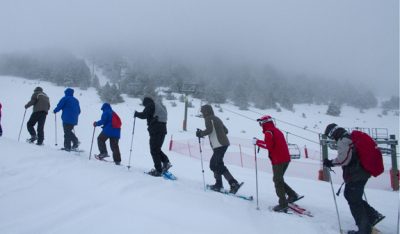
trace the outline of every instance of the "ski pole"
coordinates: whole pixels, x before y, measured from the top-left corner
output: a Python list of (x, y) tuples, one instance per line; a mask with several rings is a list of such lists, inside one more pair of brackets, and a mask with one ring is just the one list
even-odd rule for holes
[(93, 144), (95, 132), (96, 127), (94, 125), (93, 133), (92, 137), (90, 150), (89, 155), (89, 161), (91, 158), (91, 156)]
[(130, 147), (129, 162), (127, 167), (128, 169), (129, 170), (131, 166), (130, 167), (131, 161), (132, 150), (133, 144), (133, 140), (134, 136), (135, 126), (136, 117), (134, 117), (133, 127), (131, 141)]
[(202, 171), (203, 181), (204, 191), (206, 191), (205, 178), (204, 174), (203, 159), (202, 154), (201, 141), (201, 137), (198, 137), (199, 147), (200, 154), (201, 158), (201, 165)]
[(254, 145), (254, 152), (255, 162), (255, 166), (256, 182), (256, 202), (257, 206), (256, 209), (259, 210), (260, 210), (259, 205), (258, 187), (258, 173), (257, 160), (257, 156), (256, 145)]
[(25, 109), (22, 122), (21, 125), (19, 133), (18, 140), (19, 142), (21, 134), (24, 121), (27, 109)]
[(55, 112), (55, 146), (59, 145), (57, 143), (57, 115)]
[[(342, 233), (342, 230), (340, 218), (338, 210), (338, 208), (335, 194), (332, 181), (331, 177), (330, 170), (327, 170), (328, 172), (329, 179), (330, 183), (333, 196), (336, 210), (337, 215), (338, 219), (339, 229), (340, 233)], [(329, 167), (328, 169), (330, 169)]]

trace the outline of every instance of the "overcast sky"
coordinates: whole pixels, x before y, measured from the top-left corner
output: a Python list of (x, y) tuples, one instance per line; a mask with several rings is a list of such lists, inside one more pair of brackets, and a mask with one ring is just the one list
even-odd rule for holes
[(96, 46), (126, 47), (133, 50), (138, 48), (152, 55), (172, 54), (193, 59), (200, 58), (205, 59), (217, 56), (232, 60), (259, 63), (269, 63), (288, 73), (356, 81), (362, 81), (382, 95), (398, 95), (399, 89), (398, 67), (399, 9), (398, 0), (241, 0), (101, 0), (0, 0), (0, 52), (24, 49), (47, 47), (64, 47), (78, 51)]

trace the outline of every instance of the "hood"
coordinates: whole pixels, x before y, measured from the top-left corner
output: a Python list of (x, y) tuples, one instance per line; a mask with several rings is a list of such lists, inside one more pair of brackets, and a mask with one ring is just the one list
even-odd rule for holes
[(66, 97), (67, 96), (73, 96), (74, 92), (75, 91), (71, 88), (68, 88), (64, 91)]
[(268, 122), (267, 122), (262, 125), (263, 132), (268, 131), (266, 130), (270, 130), (274, 128), (275, 128), (274, 122), (272, 121)]
[(153, 99), (149, 97), (145, 97), (143, 100), (142, 104), (144, 105), (142, 106), (147, 106), (151, 104), (155, 104), (154, 103)]
[(204, 118), (210, 116), (214, 115), (214, 110), (213, 112), (212, 106), (207, 104), (208, 105), (204, 105), (200, 108), (202, 109), (200, 110)]
[(34, 90), (34, 92), (43, 92), (43, 89), (40, 87), (36, 87)]
[(108, 103), (104, 103), (101, 108), (102, 112), (103, 111), (111, 110), (112, 111), (111, 105)]

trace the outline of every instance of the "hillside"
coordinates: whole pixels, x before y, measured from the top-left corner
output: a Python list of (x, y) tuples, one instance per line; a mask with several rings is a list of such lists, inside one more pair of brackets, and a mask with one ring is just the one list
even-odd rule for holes
[[(168, 150), (168, 140), (164, 144), (163, 149), (170, 158), (173, 165), (172, 172), (179, 178), (175, 182), (142, 174), (153, 166), (148, 147), (148, 135), (145, 121), (137, 120), (131, 162), (131, 170), (95, 160), (88, 160), (93, 129), (92, 122), (99, 119), (101, 103), (95, 91), (91, 89), (84, 91), (76, 89), (75, 93), (81, 104), (82, 111), (76, 133), (82, 143), (81, 148), (86, 151), (80, 154), (62, 152), (55, 145), (55, 122), (53, 113), (48, 115), (45, 130), (45, 146), (39, 147), (23, 142), (29, 136), (24, 125), (21, 140), (17, 142), (18, 134), (24, 112), (23, 106), (29, 99), (35, 86), (41, 86), (50, 97), (53, 108), (63, 94), (64, 88), (54, 86), (49, 83), (10, 77), (0, 77), (0, 101), (3, 105), (2, 123), (4, 135), (0, 140), (1, 157), (0, 168), (0, 233), (180, 233), (338, 233), (337, 219), (330, 184), (316, 180), (317, 171), (313, 172), (314, 178), (287, 176), (286, 180), (294, 189), (306, 197), (298, 203), (314, 213), (314, 218), (272, 213), (267, 208), (277, 202), (270, 172), (259, 171), (259, 193), (260, 211), (256, 210), (256, 203), (238, 199), (211, 192), (204, 192), (200, 161)], [(341, 117), (335, 118), (325, 115), (326, 106), (295, 105), (295, 112), (286, 111), (278, 112), (269, 109), (267, 113), (280, 120), (310, 128), (320, 133), (328, 123), (334, 122), (344, 126), (375, 127), (389, 128), (389, 133), (399, 135), (399, 116), (392, 115), (377, 117), (381, 110), (374, 109), (361, 113), (352, 108), (344, 108)], [(381, 180), (366, 190), (368, 201), (387, 217), (377, 227), (384, 233), (396, 233), (398, 214), (398, 193), (390, 191), (387, 180)], [(245, 140), (254, 136), (261, 137), (261, 131), (256, 123), (245, 118), (256, 119), (260, 110), (241, 112), (231, 105), (223, 105), (223, 112), (215, 111), (224, 121), (230, 131), (229, 137)], [(204, 128), (203, 120), (196, 117), (200, 101), (193, 100), (195, 107), (189, 109), (188, 132), (182, 132), (183, 104), (178, 102), (176, 108), (164, 100), (169, 112), (168, 137), (172, 135), (177, 142), (194, 138), (195, 128)], [(142, 110), (141, 101), (124, 96), (126, 102), (112, 107), (122, 117), (123, 129), (120, 144), (123, 164), (128, 165), (134, 110)], [(254, 169), (241, 168), (233, 165), (228, 165), (234, 176), (245, 183), (240, 193), (256, 196)], [(346, 229), (356, 228), (343, 195), (337, 197), (342, 226)], [(280, 128), (313, 141), (319, 141), (315, 133), (301, 131), (297, 128), (278, 122)], [(288, 140), (301, 146), (307, 144), (310, 150), (319, 151), (319, 146), (300, 138), (290, 136)], [(57, 139), (59, 146), (63, 139), (61, 123), (58, 115), (57, 124)], [(214, 181), (205, 161), (206, 184)], [(318, 160), (308, 160), (301, 158), (302, 163), (320, 166)], [(294, 162), (292, 171), (301, 172)], [(98, 153), (96, 142), (92, 152)], [(25, 122), (31, 113), (28, 109)], [(337, 174), (341, 175), (341, 170), (337, 168)], [(308, 117), (303, 119), (302, 112)], [(95, 137), (100, 132), (96, 129)], [(335, 184), (335, 191), (340, 187)]]

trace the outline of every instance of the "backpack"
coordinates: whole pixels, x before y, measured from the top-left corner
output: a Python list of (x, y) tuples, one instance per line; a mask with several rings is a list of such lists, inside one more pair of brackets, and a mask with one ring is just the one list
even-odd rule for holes
[(122, 125), (122, 122), (119, 116), (114, 112), (112, 112), (112, 128), (116, 128), (120, 129)]
[(367, 134), (363, 132), (355, 130), (351, 134), (351, 139), (360, 161), (362, 167), (370, 174), (375, 177), (383, 173), (384, 169), (383, 160), (382, 154), (374, 140)]
[(155, 106), (154, 117), (155, 118), (160, 122), (166, 123), (167, 121), (167, 111), (165, 107), (161, 103), (157, 102), (155, 102)]

